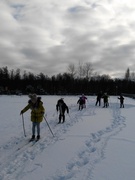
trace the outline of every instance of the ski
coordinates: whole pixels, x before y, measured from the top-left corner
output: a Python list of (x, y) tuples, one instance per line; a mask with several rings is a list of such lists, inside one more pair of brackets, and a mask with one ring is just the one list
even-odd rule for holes
[(21, 145), (19, 145), (21, 146), (17, 148), (17, 152), (18, 151), (22, 149), (27, 146), (30, 146), (31, 143), (32, 145), (40, 139), (29, 139), (27, 142)]
[(27, 141), (26, 143), (21, 146), (17, 148), (17, 151), (21, 150), (22, 148), (28, 145), (29, 145), (30, 141)]
[(36, 139), (30, 142), (32, 142), (32, 145), (30, 146), (34, 146), (40, 139)]

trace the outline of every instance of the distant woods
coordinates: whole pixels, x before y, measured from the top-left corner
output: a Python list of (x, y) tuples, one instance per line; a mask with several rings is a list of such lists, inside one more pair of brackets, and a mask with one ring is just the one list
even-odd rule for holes
[(49, 95), (72, 95), (85, 94), (90, 95), (97, 94), (99, 91), (106, 92), (111, 95), (116, 95), (122, 93), (129, 93), (134, 94), (135, 92), (135, 75), (134, 73), (130, 73), (130, 69), (128, 68), (125, 73), (125, 77), (122, 79), (112, 79), (109, 75), (103, 74), (105, 75), (99, 75), (95, 73), (92, 67), (91, 63), (87, 63), (83, 64), (79, 63), (79, 64), (76, 68), (75, 65), (71, 63), (67, 68), (67, 72), (49, 77), (41, 72), (37, 75), (33, 74), (34, 73), (24, 71), (23, 74), (19, 69), (13, 70), (9, 70), (7, 66), (5, 67), (1, 67), (0, 70), (0, 94), (14, 94), (18, 95), (21, 94), (36, 93), (42, 95), (48, 94)]

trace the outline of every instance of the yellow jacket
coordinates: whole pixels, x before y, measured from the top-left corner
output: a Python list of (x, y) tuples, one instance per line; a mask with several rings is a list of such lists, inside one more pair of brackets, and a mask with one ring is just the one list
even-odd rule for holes
[(41, 99), (39, 98), (38, 98), (36, 103), (34, 105), (31, 101), (30, 99), (28, 103), (28, 105), (20, 112), (24, 113), (28, 110), (31, 109), (31, 121), (34, 122), (38, 122), (38, 123), (42, 122), (44, 116), (45, 110), (45, 108), (43, 106), (43, 102), (39, 100)]

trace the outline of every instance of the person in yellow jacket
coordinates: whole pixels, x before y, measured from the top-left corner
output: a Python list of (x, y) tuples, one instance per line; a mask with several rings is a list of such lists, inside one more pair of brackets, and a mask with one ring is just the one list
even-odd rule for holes
[(21, 109), (20, 115), (26, 112), (27, 110), (31, 109), (31, 113), (32, 129), (32, 136), (31, 140), (34, 140), (35, 138), (35, 130), (37, 126), (37, 140), (41, 139), (40, 138), (40, 124), (43, 120), (45, 111), (45, 109), (43, 105), (43, 102), (41, 101), (41, 97), (37, 97), (37, 95), (35, 94), (31, 94), (29, 95), (30, 101), (29, 99), (28, 104), (22, 111)]

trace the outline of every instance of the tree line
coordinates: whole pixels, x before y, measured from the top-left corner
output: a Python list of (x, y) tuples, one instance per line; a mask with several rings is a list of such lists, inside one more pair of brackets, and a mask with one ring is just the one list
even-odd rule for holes
[(18, 95), (21, 94), (36, 93), (40, 95), (46, 95), (44, 94), (53, 95), (72, 95), (85, 94), (90, 95), (97, 94), (99, 91), (106, 92), (111, 95), (116, 95), (122, 93), (127, 93), (134, 94), (135, 90), (135, 88), (134, 73), (130, 73), (129, 67), (125, 73), (125, 77), (122, 79), (115, 78), (115, 79), (112, 78), (108, 75), (98, 75), (95, 73), (93, 71), (91, 64), (87, 63), (83, 66), (80, 65), (78, 68), (78, 71), (75, 70), (75, 66), (71, 63), (68, 67), (68, 72), (66, 72), (62, 74), (60, 73), (56, 75), (54, 75), (50, 77), (42, 73), (40, 73), (36, 75), (30, 72), (28, 72), (24, 71), (22, 75), (20, 70), (19, 68), (15, 70), (9, 70), (7, 66), (5, 67), (1, 67), (0, 70), (0, 94), (14, 94)]

